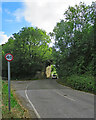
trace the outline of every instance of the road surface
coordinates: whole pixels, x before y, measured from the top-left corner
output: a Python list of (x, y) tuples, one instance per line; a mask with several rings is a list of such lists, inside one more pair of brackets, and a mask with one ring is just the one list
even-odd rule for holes
[(94, 118), (94, 95), (92, 94), (79, 91), (71, 89), (71, 88), (63, 86), (57, 83), (56, 80), (52, 79), (53, 80), (45, 79), (47, 80), (43, 80), (27, 81), (13, 81), (11, 82), (13, 87), (16, 91), (17, 94), (25, 101), (26, 101), (26, 105), (27, 105), (31, 112), (34, 111), (37, 117), (40, 118)]

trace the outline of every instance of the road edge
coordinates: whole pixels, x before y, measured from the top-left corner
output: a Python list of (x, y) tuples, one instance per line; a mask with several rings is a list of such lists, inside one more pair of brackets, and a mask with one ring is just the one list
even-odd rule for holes
[(27, 84), (25, 91), (25, 95), (27, 99), (34, 111), (37, 117), (37, 118), (41, 119), (41, 118), (35, 107), (31, 101), (30, 100), (27, 93), (29, 84)]

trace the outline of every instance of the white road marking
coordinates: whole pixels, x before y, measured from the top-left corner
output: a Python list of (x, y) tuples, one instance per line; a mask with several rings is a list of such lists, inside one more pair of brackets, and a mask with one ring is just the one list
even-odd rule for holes
[(28, 84), (25, 91), (25, 94), (28, 101), (32, 107), (38, 119), (39, 118), (41, 120), (42, 120), (39, 114), (34, 106), (30, 100), (27, 94), (27, 92)]
[(77, 101), (69, 97), (65, 96), (62, 94), (56, 91), (55, 92), (61, 96), (62, 96), (70, 100), (75, 101)]

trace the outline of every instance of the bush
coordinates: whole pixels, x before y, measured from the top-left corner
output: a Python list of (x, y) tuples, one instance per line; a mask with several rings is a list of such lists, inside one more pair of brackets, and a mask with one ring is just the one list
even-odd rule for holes
[(72, 75), (66, 78), (67, 79), (63, 78), (64, 79), (57, 81), (62, 84), (63, 82), (63, 84), (73, 88), (73, 89), (82, 90), (80, 91), (90, 92), (95, 94), (96, 93), (95, 82), (95, 78), (93, 76), (89, 75), (83, 75), (85, 74), (81, 75), (77, 76), (79, 75)]

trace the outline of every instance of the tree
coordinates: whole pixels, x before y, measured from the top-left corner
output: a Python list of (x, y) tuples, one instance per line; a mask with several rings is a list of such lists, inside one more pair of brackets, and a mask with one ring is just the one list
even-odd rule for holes
[[(25, 27), (21, 29), (20, 32), (16, 33), (13, 34), (13, 37), (9, 38), (8, 42), (3, 46), (3, 66), (4, 64), (3, 70), (4, 72), (4, 69), (7, 69), (7, 64), (5, 64), (4, 55), (9, 52), (13, 54), (14, 58), (14, 59), (11, 64), (12, 70), (11, 68), (12, 74), (12, 76), (18, 78), (23, 78), (28, 76), (33, 77), (34, 77), (37, 71), (44, 71), (45, 69), (45, 65), (46, 61), (51, 59), (52, 49), (48, 47), (48, 43), (50, 43), (50, 38), (46, 33), (46, 32), (42, 30), (37, 28), (29, 27), (27, 28)], [(6, 74), (4, 73), (3, 73), (4, 75)]]
[(51, 36), (55, 39), (55, 44), (53, 48), (53, 53), (54, 59), (59, 77), (64, 77), (69, 76), (73, 74), (83, 74), (88, 73), (93, 74), (93, 59), (95, 55), (94, 50), (94, 31), (95, 13), (94, 15), (95, 9), (95, 2), (92, 3), (92, 5), (88, 6), (81, 2), (79, 5), (75, 5), (74, 7), (69, 7), (67, 11), (64, 13), (65, 17), (65, 20), (61, 20), (55, 27), (52, 34), (51, 32)]

